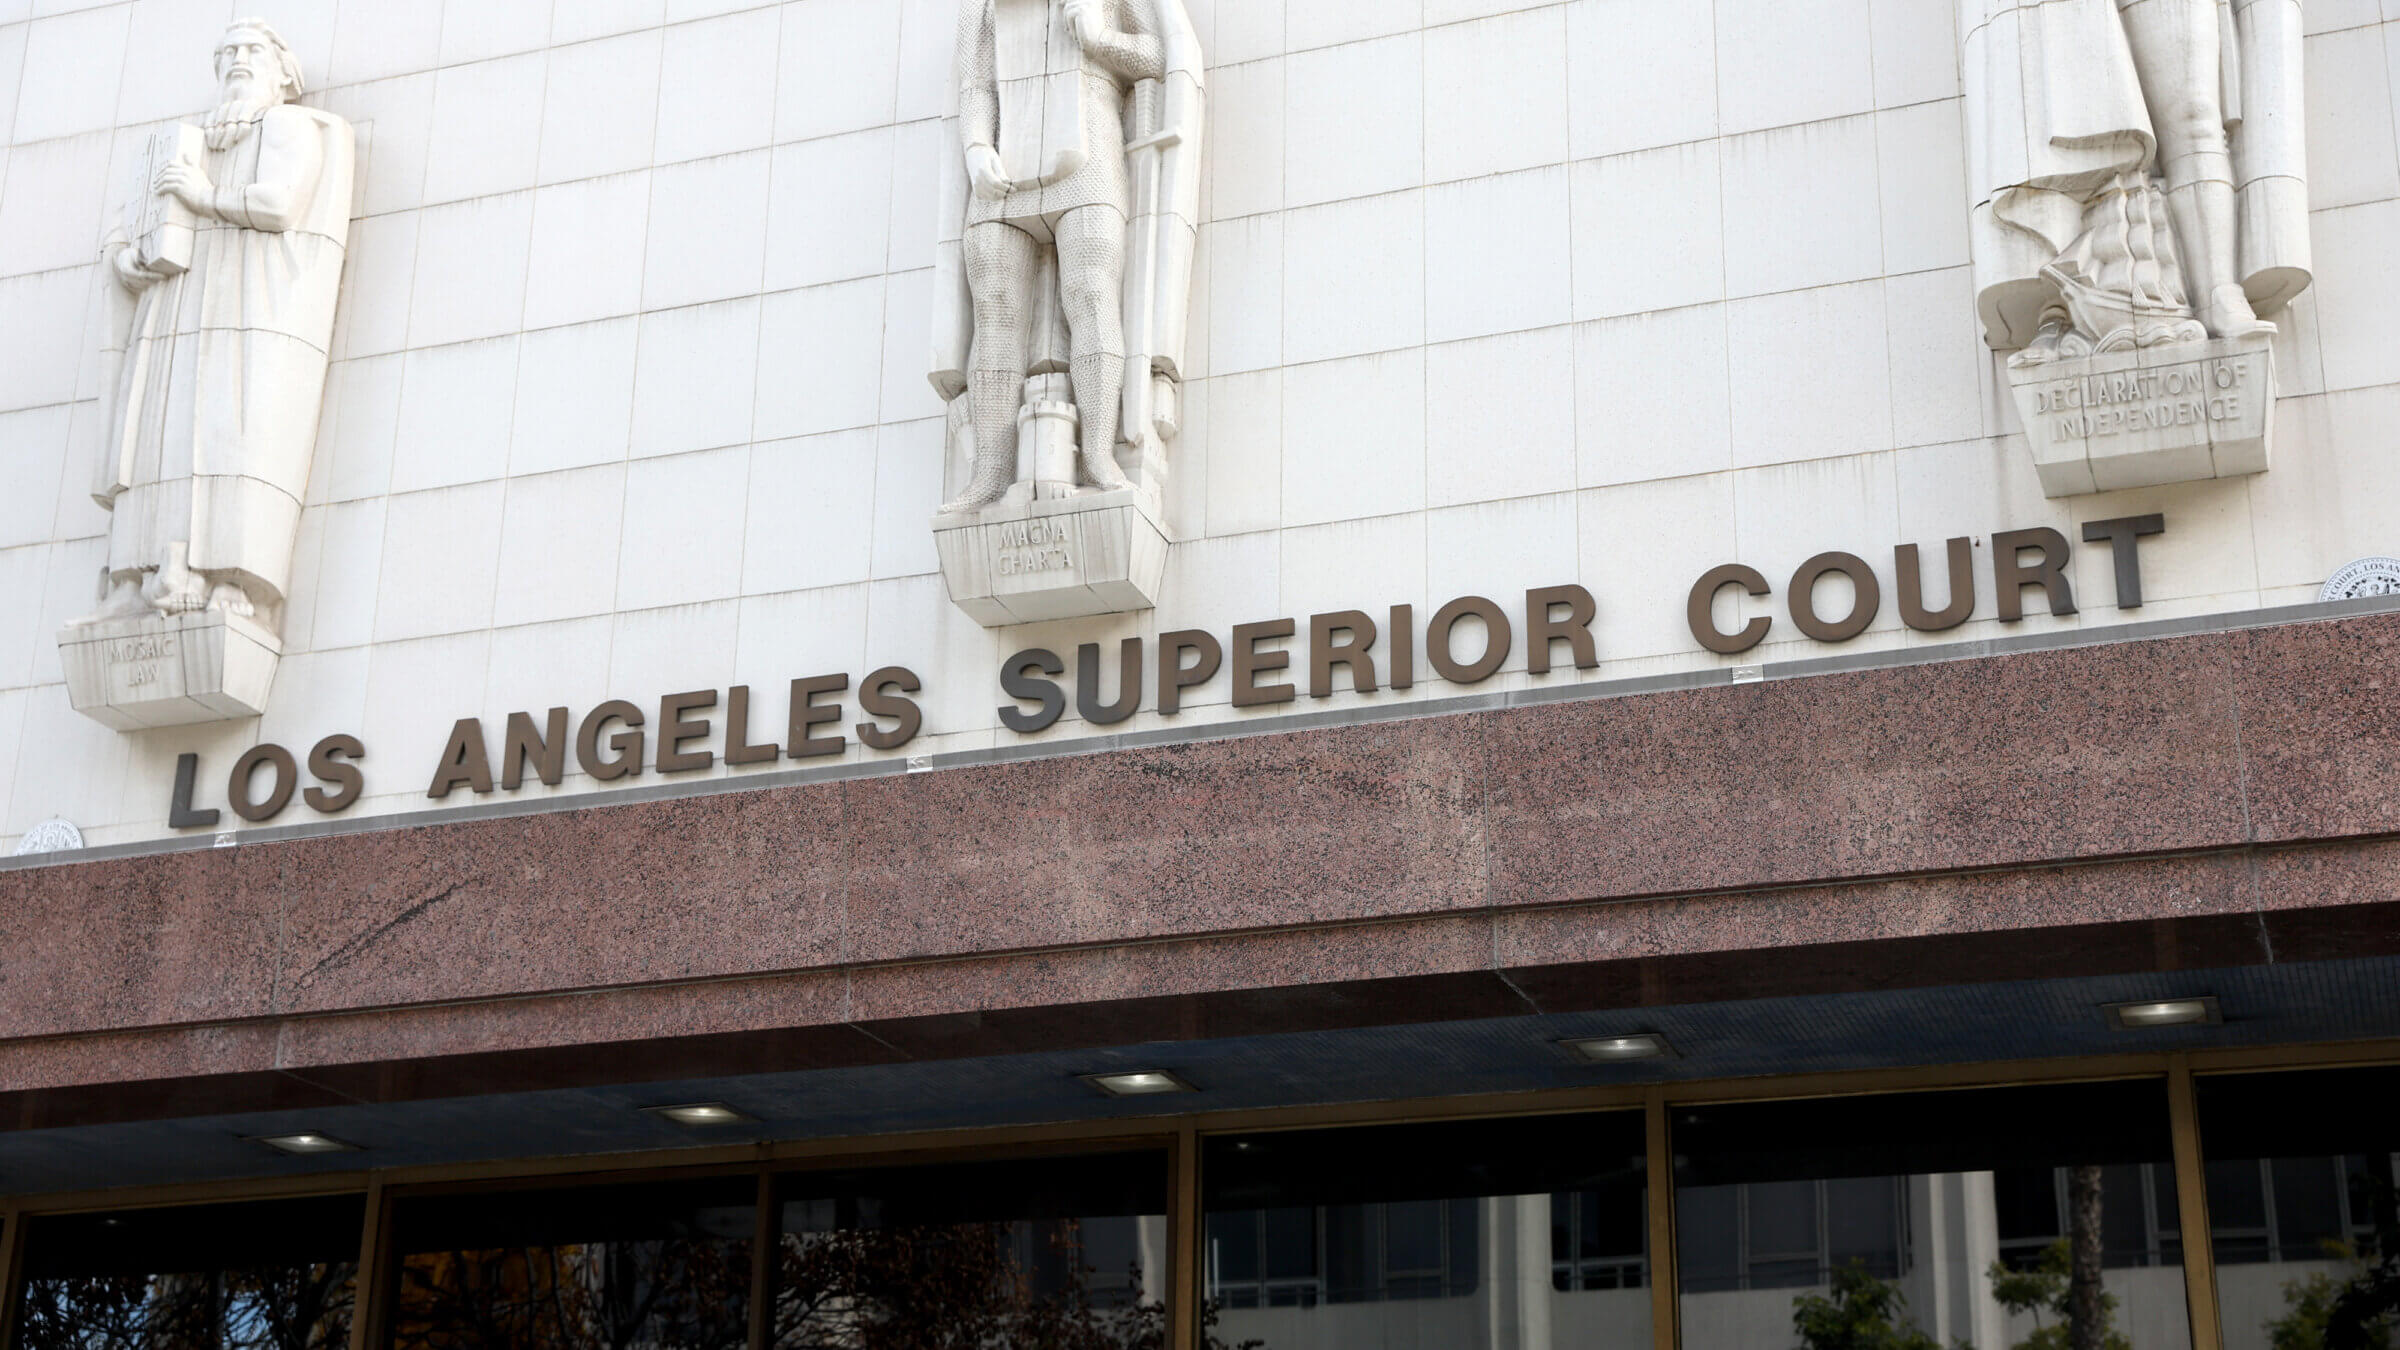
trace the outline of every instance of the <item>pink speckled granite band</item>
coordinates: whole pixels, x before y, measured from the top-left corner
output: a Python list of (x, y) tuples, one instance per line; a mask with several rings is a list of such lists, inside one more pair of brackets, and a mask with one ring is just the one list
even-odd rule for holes
[(16, 1125), (251, 1107), (327, 1093), (377, 1100), (531, 1085), (919, 1057), (2049, 975), (2207, 967), (2400, 951), (2400, 796), (2390, 789), (2400, 757), (2400, 616), (2374, 616), (1437, 717), (0, 872), (0, 1107)]

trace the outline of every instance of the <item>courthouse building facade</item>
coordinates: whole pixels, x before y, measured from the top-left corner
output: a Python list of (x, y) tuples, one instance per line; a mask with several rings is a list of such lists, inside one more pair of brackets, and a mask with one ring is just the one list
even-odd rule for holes
[(0, 0), (0, 1346), (1933, 1347), (2289, 1350), (2390, 1344), (2400, 1300), (2400, 4), (2335, 0)]

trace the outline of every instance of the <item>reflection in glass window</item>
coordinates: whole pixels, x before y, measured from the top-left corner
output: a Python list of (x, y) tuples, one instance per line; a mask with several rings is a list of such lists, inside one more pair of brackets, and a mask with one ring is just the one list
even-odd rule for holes
[(1647, 1346), (1649, 1338), (1644, 1149), (1640, 1114), (1618, 1113), (1258, 1134), (1209, 1140), (1203, 1160), (1206, 1313), (1222, 1346), (1252, 1343), (1266, 1350), (1370, 1350), (1391, 1345), (1540, 1350), (1569, 1346)]
[(1086, 1350), (1164, 1346), (1166, 1326), (1168, 1158), (1156, 1151), (1099, 1156), (798, 1173), (777, 1178), (781, 1239), (775, 1272), (773, 1344), (783, 1350), (906, 1350), (911, 1347), (1071, 1346)]
[[(2106, 1165), (2099, 1170), (2102, 1205), (2102, 1262), (2105, 1269), (2182, 1264), (2178, 1203), (2172, 1164)], [(2014, 1270), (2037, 1270), (2051, 1248), (2069, 1235), (2067, 1222), (2074, 1170), (2067, 1168), (2005, 1168), (1995, 1173), (2002, 1261)]]
[(392, 1343), (406, 1350), (736, 1350), (745, 1345), (757, 1182), (746, 1175), (700, 1181), (407, 1198), (394, 1204), (394, 1239), (400, 1254)]
[(27, 1350), (108, 1347), (112, 1350), (338, 1350), (348, 1343), (354, 1294), (354, 1262), (363, 1224), (363, 1199), (348, 1196), (32, 1219), (27, 1234), (23, 1285), (14, 1344)]
[(2381, 1350), (2400, 1344), (2400, 1124), (2390, 1104), (2400, 1100), (2400, 1069), (2380, 1068), (2199, 1078), (2196, 1087), (2224, 1341), (2229, 1350)]
[(1808, 1350), (1870, 1343), (1921, 1350), (1961, 1344), (1987, 1350), (2045, 1350), (2081, 1343), (2117, 1350), (2184, 1350), (2190, 1343), (2171, 1182), (2172, 1150), (2163, 1082), (2146, 1081), (1877, 1096), (1677, 1109), (1673, 1118), (1682, 1341), (1687, 1350), (1792, 1345)]
[(1681, 1288), (1697, 1292), (1749, 1289), (1805, 1288), (1826, 1283), (1832, 1271), (1855, 1266), (1881, 1279), (1894, 1279), (1904, 1273), (1905, 1188), (1897, 1178), (1873, 1177), (1763, 1182), (1686, 1190), (1679, 1195), (1679, 1246), (1685, 1262)]

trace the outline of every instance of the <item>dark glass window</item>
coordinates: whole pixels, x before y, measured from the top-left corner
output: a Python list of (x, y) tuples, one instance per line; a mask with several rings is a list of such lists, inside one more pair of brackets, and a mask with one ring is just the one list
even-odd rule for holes
[[(2106, 1269), (2180, 1265), (2182, 1258), (2173, 1166), (2167, 1163), (2102, 1166), (2102, 1259)], [(2071, 1168), (2002, 1168), (1994, 1180), (2005, 1199), (2000, 1208), (1998, 1228), (2002, 1261), (2012, 1269), (2029, 1272), (2040, 1267), (2050, 1249), (2066, 1237)]]
[(31, 1219), (27, 1233), (23, 1285), (14, 1344), (25, 1349), (198, 1350), (209, 1347), (273, 1350), (338, 1350), (349, 1342), (356, 1257), (363, 1225), (363, 1198), (347, 1196)]
[(1432, 1344), (1503, 1348), (1647, 1344), (1645, 1158), (1640, 1115), (1617, 1113), (1259, 1134), (1209, 1140), (1203, 1162), (1207, 1303), (1225, 1344), (1261, 1340), (1277, 1349)]
[(2225, 1343), (2229, 1350), (2322, 1350), (2400, 1344), (2400, 1119), (2391, 1104), (2400, 1100), (2400, 1067), (2201, 1077), (2196, 1084), (2209, 1217)]
[[(1166, 1323), (1168, 1158), (1159, 1151), (1120, 1154), (786, 1174), (776, 1179), (781, 1235), (775, 1274), (773, 1344), (786, 1350), (868, 1346), (1162, 1345)], [(1253, 1236), (1242, 1258), (1255, 1270), (1269, 1249)]]
[(1672, 1120), (1684, 1343), (1688, 1349), (1845, 1343), (1842, 1336), (1879, 1319), (1904, 1333), (1912, 1327), (1940, 1345), (2019, 1346), (2047, 1325), (2055, 1339), (2078, 1280), (2097, 1280), (2109, 1306), (2102, 1332), (2129, 1350), (2178, 1350), (2190, 1344), (2181, 1273), (2172, 1249), (2172, 1150), (2163, 1082), (2141, 1081), (1679, 1108)]
[(1855, 1265), (1883, 1278), (1899, 1276), (1904, 1259), (1904, 1192), (1898, 1178), (1877, 1177), (1763, 1182), (1683, 1189), (1678, 1192), (1679, 1250), (1683, 1261), (1682, 1288), (1689, 1292), (1810, 1287), (1825, 1282), (1829, 1271)]
[(667, 1183), (562, 1188), (405, 1198), (394, 1204), (394, 1240), (400, 1256), (391, 1341), (405, 1350), (686, 1350), (739, 1350), (746, 1342), (757, 1183), (753, 1176)]

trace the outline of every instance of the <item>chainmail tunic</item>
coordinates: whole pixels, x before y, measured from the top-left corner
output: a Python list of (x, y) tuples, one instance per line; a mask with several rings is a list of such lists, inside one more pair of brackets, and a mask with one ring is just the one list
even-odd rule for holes
[[(1106, 204), (1130, 215), (1130, 183), (1125, 154), (1124, 107), (1132, 81), (1164, 76), (1163, 48), (1144, 0), (1101, 0), (1102, 26), (1115, 32), (1085, 53), (1084, 88), (1086, 163), (1065, 179), (1046, 188), (1020, 191), (997, 203), (970, 194), (967, 224), (1039, 219), (1081, 206)], [(969, 145), (999, 145), (999, 101), (993, 0), (962, 0), (957, 76), (962, 140)]]

